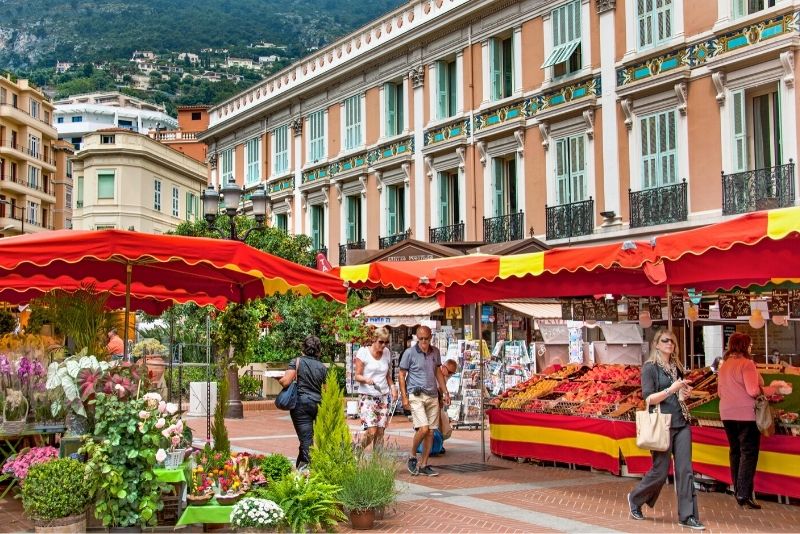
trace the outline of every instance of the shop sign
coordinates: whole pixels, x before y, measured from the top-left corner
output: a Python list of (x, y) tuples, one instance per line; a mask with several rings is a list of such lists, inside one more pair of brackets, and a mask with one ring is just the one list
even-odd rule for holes
[(628, 306), (627, 319), (633, 321), (639, 320), (640, 308), (640, 299), (637, 297), (628, 297)]
[(789, 295), (789, 309), (791, 318), (800, 318), (800, 290), (790, 290)]
[(768, 308), (770, 316), (787, 316), (789, 313), (789, 295), (788, 290), (782, 289), (777, 289), (772, 291), (772, 297), (769, 303)]
[(447, 307), (445, 313), (446, 319), (458, 319), (458, 320), (462, 319), (462, 308), (459, 306), (455, 307)]
[(670, 296), (671, 316), (673, 320), (684, 319), (684, 313), (683, 298), (681, 294), (671, 294)]
[(649, 297), (649, 312), (652, 320), (660, 320), (663, 318), (662, 315), (661, 297)]
[(493, 307), (491, 306), (482, 306), (481, 313), (481, 321), (485, 323), (489, 322), (489, 318), (493, 311)]

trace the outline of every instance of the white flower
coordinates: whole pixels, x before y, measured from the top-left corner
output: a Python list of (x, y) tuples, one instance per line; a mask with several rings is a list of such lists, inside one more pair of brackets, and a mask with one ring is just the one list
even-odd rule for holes
[[(166, 421), (164, 418), (159, 418), (156, 423), (155, 426), (157, 429), (161, 429), (165, 427)], [(169, 438), (168, 434), (164, 436)]]
[(156, 400), (154, 401), (159, 402), (163, 399), (162, 398), (160, 394), (156, 392), (150, 392), (145, 394), (142, 398), (147, 401), (152, 400)]
[(178, 408), (177, 404), (173, 403), (167, 403), (166, 406), (167, 413), (170, 415), (174, 415), (178, 410)]
[(166, 412), (166, 402), (162, 400), (158, 404), (158, 410), (160, 414), (162, 414)]
[(140, 419), (147, 419), (150, 415), (149, 411), (143, 410), (139, 412), (139, 415)]
[(167, 456), (165, 450), (160, 448), (157, 452), (155, 456), (156, 461), (159, 463), (163, 463), (165, 460)]

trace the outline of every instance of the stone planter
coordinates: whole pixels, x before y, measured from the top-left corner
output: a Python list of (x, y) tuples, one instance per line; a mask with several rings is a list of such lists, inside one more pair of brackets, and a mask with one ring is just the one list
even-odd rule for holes
[(73, 534), (86, 532), (86, 514), (85, 513), (47, 521), (34, 520), (34, 527), (36, 533), (50, 533), (54, 534), (59, 533)]

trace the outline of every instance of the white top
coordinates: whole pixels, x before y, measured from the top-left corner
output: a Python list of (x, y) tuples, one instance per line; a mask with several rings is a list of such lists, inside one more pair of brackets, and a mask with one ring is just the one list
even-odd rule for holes
[(358, 388), (358, 393), (374, 396), (388, 395), (391, 391), (387, 381), (387, 376), (391, 359), (391, 354), (388, 348), (384, 348), (381, 359), (374, 358), (368, 346), (363, 346), (357, 351), (356, 358), (364, 362), (364, 369), (362, 374), (365, 379), (374, 381), (374, 385), (370, 384), (359, 383)]

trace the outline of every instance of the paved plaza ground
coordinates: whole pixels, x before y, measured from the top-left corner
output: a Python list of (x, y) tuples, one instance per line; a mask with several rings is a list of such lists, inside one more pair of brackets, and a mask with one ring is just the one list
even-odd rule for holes
[[(469, 471), (483, 466), (479, 430), (455, 430), (451, 439), (446, 442), (446, 455), (431, 460), (434, 468), (441, 466), (438, 477), (412, 477), (402, 465), (397, 472), (401, 492), (398, 502), (376, 526), (378, 532), (672, 532), (690, 532), (676, 525), (675, 497), (671, 486), (666, 487), (654, 511), (645, 507), (646, 522), (629, 520), (625, 496), (638, 480), (599, 472), (525, 463), (488, 456), (485, 463), (491, 470)], [(800, 502), (788, 505), (762, 499), (763, 511), (742, 511), (729, 494), (699, 493), (701, 518), (708, 528), (707, 532), (800, 532)], [(281, 452), (293, 458), (297, 453), (297, 441), (288, 413), (277, 411), (248, 412), (244, 420), (227, 420), (233, 449), (264, 453)], [(22, 516), (19, 502), (6, 499), (0, 506), (0, 532), (18, 532), (32, 529), (30, 523)], [(409, 448), (413, 431), (407, 419), (398, 415), (392, 420), (388, 433), (391, 444), (404, 452)], [(206, 432), (205, 418), (189, 420), (197, 438), (204, 439)], [(352, 432), (358, 432), (358, 421), (350, 419)], [(339, 531), (350, 531), (343, 524)]]

